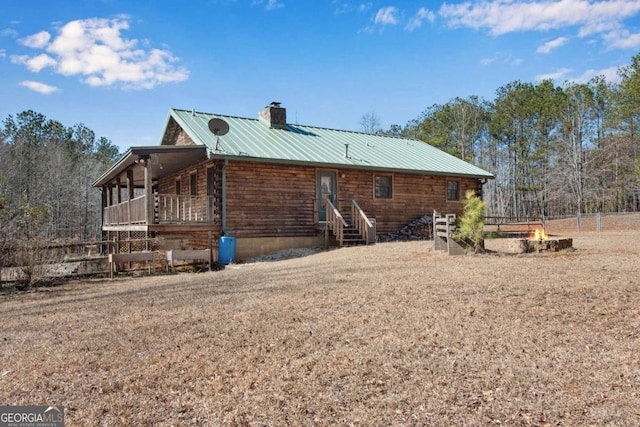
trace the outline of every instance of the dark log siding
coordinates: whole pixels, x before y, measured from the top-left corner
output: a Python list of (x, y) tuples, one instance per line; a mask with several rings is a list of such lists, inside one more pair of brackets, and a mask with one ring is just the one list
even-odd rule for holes
[[(213, 233), (213, 237), (217, 240), (217, 236), (221, 235), (221, 219), (222, 169), (223, 161), (217, 161), (207, 160), (194, 165), (177, 173), (166, 176), (159, 179), (158, 186), (158, 193), (164, 195), (176, 195), (176, 181), (180, 179), (180, 195), (186, 197), (191, 194), (190, 183), (190, 176), (195, 172), (197, 177), (197, 195), (202, 196), (207, 195), (207, 169), (213, 167), (216, 169), (215, 202), (215, 223), (208, 227)], [(173, 226), (169, 232), (162, 229), (158, 233), (159, 237), (170, 238), (180, 238), (184, 239), (184, 244), (179, 248), (184, 249), (206, 249), (208, 246), (208, 232), (200, 229), (194, 231), (189, 223), (179, 226), (180, 232)]]
[(175, 142), (175, 145), (195, 145), (194, 141), (190, 138), (186, 132), (182, 131), (181, 131), (177, 138)]
[(212, 167), (216, 168), (216, 182), (215, 195), (218, 195), (216, 206), (220, 210), (220, 199), (222, 187), (222, 169), (223, 161), (217, 161), (209, 160), (198, 163), (189, 168), (184, 169), (178, 173), (166, 176), (160, 179), (158, 183), (158, 194), (176, 195), (176, 181), (181, 180), (181, 188), (180, 195), (187, 196), (191, 195), (190, 178), (193, 173), (196, 173), (197, 179), (197, 195), (207, 195), (207, 169)]
[(318, 233), (314, 225), (315, 168), (310, 167), (255, 163), (251, 162), (229, 162), (226, 171), (226, 195), (227, 229), (231, 236), (243, 237), (312, 236)]
[[(386, 233), (395, 231), (412, 220), (424, 215), (433, 213), (434, 209), (440, 213), (454, 213), (458, 215), (462, 213), (463, 205), (462, 201), (446, 201), (446, 180), (457, 180), (460, 184), (461, 198), (467, 189), (477, 190), (479, 186), (478, 180), (471, 178), (452, 178), (440, 176), (381, 172), (377, 173), (365, 171), (346, 170), (341, 172), (338, 182), (338, 196), (342, 201), (343, 209), (347, 209), (351, 199), (355, 199), (368, 216), (376, 219), (377, 233)], [(374, 197), (374, 175), (391, 175), (393, 180), (392, 199), (378, 199)]]
[[(230, 161), (226, 167), (226, 226), (228, 234), (238, 237), (312, 236), (321, 231), (315, 225), (316, 190), (317, 172), (326, 168)], [(350, 201), (354, 198), (369, 217), (376, 218), (377, 233), (386, 233), (395, 231), (414, 219), (433, 212), (462, 214), (463, 200), (466, 189), (478, 190), (480, 186), (477, 179), (401, 173), (376, 172), (356, 170), (332, 169), (336, 171), (339, 203), (343, 214), (350, 210)], [(207, 191), (206, 184), (207, 168), (215, 167), (217, 172), (216, 209), (221, 224), (222, 170), (223, 162), (208, 160), (159, 180), (158, 189), (160, 194), (175, 194), (175, 180), (181, 178), (181, 194), (187, 197), (190, 193), (190, 174), (197, 173), (197, 195), (205, 195)], [(376, 174), (393, 176), (392, 199), (379, 199), (374, 197), (374, 178)], [(448, 180), (459, 181), (461, 201), (446, 201), (446, 184)]]

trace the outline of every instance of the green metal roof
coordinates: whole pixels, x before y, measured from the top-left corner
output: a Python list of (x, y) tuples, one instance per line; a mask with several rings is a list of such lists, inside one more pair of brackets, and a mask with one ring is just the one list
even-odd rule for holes
[[(220, 158), (250, 160), (267, 162), (303, 164), (344, 168), (356, 168), (483, 178), (494, 178), (491, 173), (446, 153), (422, 141), (294, 124), (287, 124), (286, 129), (271, 128), (268, 123), (258, 119), (243, 118), (176, 109), (170, 109), (163, 144), (171, 144), (168, 137), (174, 120), (197, 145), (204, 145), (209, 149), (209, 158)], [(218, 138), (208, 129), (208, 121), (213, 118), (224, 119), (229, 125), (229, 133)]]

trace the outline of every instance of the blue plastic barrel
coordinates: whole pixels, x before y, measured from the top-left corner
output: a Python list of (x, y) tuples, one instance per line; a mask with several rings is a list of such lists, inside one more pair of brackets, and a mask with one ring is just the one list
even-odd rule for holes
[(227, 265), (234, 261), (236, 256), (236, 241), (235, 237), (221, 236), (219, 239), (219, 252), (218, 261), (223, 264)]

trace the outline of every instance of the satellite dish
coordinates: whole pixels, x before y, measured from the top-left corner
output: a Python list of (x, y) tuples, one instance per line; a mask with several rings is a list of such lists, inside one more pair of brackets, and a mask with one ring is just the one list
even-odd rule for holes
[(216, 136), (216, 144), (215, 151), (219, 151), (219, 147), (220, 143), (219, 137), (228, 133), (229, 129), (229, 124), (222, 119), (218, 118), (213, 118), (209, 120), (208, 125), (209, 130)]
[(213, 118), (209, 120), (208, 125), (209, 130), (216, 136), (221, 136), (227, 134), (229, 130), (229, 124), (225, 121), (221, 119), (217, 118)]

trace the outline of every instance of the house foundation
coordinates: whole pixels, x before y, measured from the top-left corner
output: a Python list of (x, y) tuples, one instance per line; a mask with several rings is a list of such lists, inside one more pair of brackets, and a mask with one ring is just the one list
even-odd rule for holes
[(279, 251), (292, 248), (312, 248), (324, 246), (324, 238), (321, 234), (317, 236), (291, 237), (244, 237), (236, 239), (236, 255), (237, 259), (245, 259), (260, 256)]

